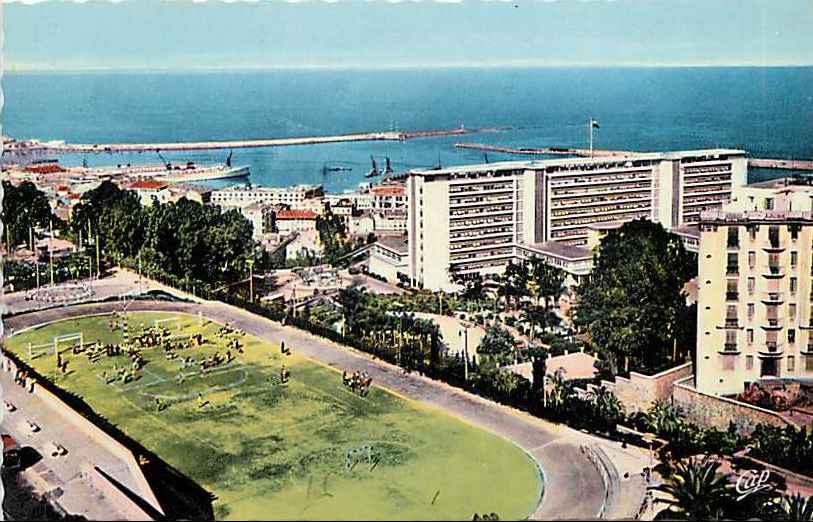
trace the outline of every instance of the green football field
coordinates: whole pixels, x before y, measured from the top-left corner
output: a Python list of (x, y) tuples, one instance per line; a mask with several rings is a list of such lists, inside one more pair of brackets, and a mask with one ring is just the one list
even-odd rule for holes
[[(249, 336), (217, 336), (221, 325), (182, 314), (158, 313), (127, 313), (129, 337), (159, 320), (180, 341), (199, 331), (206, 341), (202, 346), (178, 350), (179, 357), (170, 361), (160, 347), (142, 351), (146, 363), (133, 381), (105, 383), (115, 372), (114, 367), (131, 366), (127, 355), (105, 356), (93, 364), (84, 354), (72, 354), (70, 334), (82, 333), (84, 342), (121, 343), (121, 328), (111, 331), (110, 316), (90, 316), (44, 325), (9, 338), (6, 348), (28, 361), (30, 342), (34, 356), (28, 363), (61, 387), (81, 395), (99, 414), (216, 495), (215, 512), (218, 519), (471, 519), (474, 513), (497, 513), (503, 519), (525, 518), (536, 508), (541, 485), (537, 467), (523, 451), (506, 440), (472, 426), (442, 412), (373, 387), (365, 398), (357, 395), (343, 385), (341, 373), (297, 355), (281, 355), (279, 347)], [(197, 362), (217, 352), (224, 356), (228, 339), (239, 338), (245, 352), (203, 375)], [(57, 344), (64, 360), (68, 361), (67, 373), (58, 372), (52, 348), (55, 336), (70, 336)], [(280, 383), (280, 370), (283, 364), (291, 371), (288, 383)], [(183, 369), (181, 358), (191, 357), (196, 363)]]

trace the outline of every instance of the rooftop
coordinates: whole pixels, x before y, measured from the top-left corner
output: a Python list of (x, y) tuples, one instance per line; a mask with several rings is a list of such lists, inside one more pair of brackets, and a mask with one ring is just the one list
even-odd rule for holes
[(522, 246), (529, 249), (535, 250), (541, 253), (550, 255), (570, 261), (576, 261), (592, 259), (592, 253), (589, 249), (582, 247), (569, 245), (555, 241), (548, 241), (540, 243), (523, 244)]
[(133, 190), (159, 190), (164, 188), (168, 186), (167, 183), (155, 180), (143, 180), (134, 182), (128, 185), (127, 188)]
[(770, 189), (774, 190), (785, 189), (792, 191), (813, 191), (813, 176), (802, 176), (798, 177), (787, 177), (774, 179), (752, 183), (747, 185), (747, 188)]
[(378, 238), (377, 243), (394, 252), (405, 255), (408, 251), (408, 247), (407, 238), (404, 236), (383, 236)]
[(806, 224), (813, 223), (813, 212), (807, 211), (773, 210), (775, 211), (761, 210), (735, 211), (712, 210), (708, 210), (701, 213), (701, 217), (700, 221), (703, 223), (736, 223), (745, 221), (758, 223), (781, 222), (805, 222)]
[(304, 209), (302, 210), (281, 210), (276, 213), (276, 220), (315, 220), (319, 214), (311, 210)]
[(410, 171), (410, 175), (428, 176), (458, 173), (510, 170), (540, 170), (551, 167), (579, 165), (599, 165), (607, 163), (616, 163), (637, 160), (676, 160), (690, 158), (705, 158), (713, 159), (723, 156), (746, 156), (746, 151), (735, 149), (703, 149), (691, 151), (678, 151), (647, 153), (633, 153), (621, 156), (599, 156), (590, 158), (580, 157), (575, 157), (539, 160), (506, 161), (483, 164), (454, 166), (440, 169), (417, 169)]
[(699, 226), (695, 224), (696, 225), (686, 225), (678, 227), (671, 229), (671, 233), (672, 232), (680, 236), (695, 238), (700, 238), (700, 233)]

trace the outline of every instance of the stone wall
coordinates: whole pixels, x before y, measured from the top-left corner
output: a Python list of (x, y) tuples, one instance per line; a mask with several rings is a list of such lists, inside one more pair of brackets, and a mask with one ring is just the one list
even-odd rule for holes
[(677, 381), (692, 376), (692, 363), (685, 363), (652, 376), (648, 376), (635, 372), (630, 372), (630, 378), (616, 376), (614, 382), (602, 381), (602, 385), (615, 394), (625, 407), (628, 414), (638, 411), (647, 411), (656, 400), (667, 401), (672, 397), (673, 384)]
[(740, 434), (746, 435), (751, 433), (758, 424), (767, 424), (780, 427), (788, 426), (789, 422), (775, 412), (728, 398), (703, 393), (695, 389), (693, 376), (675, 382), (672, 392), (673, 403), (683, 409), (689, 421), (704, 427), (714, 427), (720, 429), (727, 429), (730, 422), (734, 422)]

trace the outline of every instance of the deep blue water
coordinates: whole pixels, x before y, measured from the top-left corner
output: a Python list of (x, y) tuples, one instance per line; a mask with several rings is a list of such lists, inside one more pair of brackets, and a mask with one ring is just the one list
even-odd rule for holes
[[(250, 165), (255, 184), (324, 183), (329, 191), (355, 187), (369, 168), (369, 156), (390, 157), (396, 170), (425, 166), (483, 162), (483, 153), (453, 148), (458, 140), (520, 147), (587, 146), (587, 122), (591, 116), (602, 125), (595, 135), (595, 147), (650, 151), (715, 147), (742, 147), (755, 156), (813, 158), (813, 68), (563, 68), (559, 69), (473, 69), (377, 71), (311, 71), (179, 73), (9, 73), (2, 79), (6, 103), (2, 114), (3, 132), (16, 138), (61, 139), (71, 142), (144, 142), (239, 139), (338, 134), (378, 130), (418, 130), (459, 127), (510, 127), (504, 131), (465, 136), (414, 140), (403, 143), (367, 142), (234, 151), (234, 163)], [(128, 155), (89, 155), (89, 164), (159, 161), (154, 152)], [(223, 161), (226, 151), (165, 155), (178, 160)], [(325, 164), (351, 166), (354, 171), (322, 175)], [(779, 171), (752, 172), (752, 180), (788, 173)], [(69, 155), (60, 159), (67, 164), (81, 164), (83, 156)], [(508, 159), (490, 152), (489, 160)]]

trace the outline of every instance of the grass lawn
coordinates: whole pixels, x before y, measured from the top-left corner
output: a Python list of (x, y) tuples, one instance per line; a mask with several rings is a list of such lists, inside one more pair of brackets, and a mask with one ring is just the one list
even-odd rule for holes
[[(73, 355), (68, 342), (61, 345), (63, 358), (69, 361), (67, 375), (56, 370), (55, 355), (43, 353), (28, 363), (61, 387), (81, 395), (92, 407), (132, 437), (216, 495), (215, 512), (218, 519), (471, 519), (474, 513), (498, 513), (502, 519), (526, 518), (536, 505), (540, 487), (539, 472), (531, 459), (513, 444), (437, 410), (372, 387), (367, 398), (358, 397), (342, 384), (341, 373), (297, 355), (282, 356), (279, 347), (247, 335), (239, 337), (245, 352), (229, 363), (200, 376), (198, 365), (181, 370), (181, 358), (191, 356), (197, 361), (216, 352), (225, 353), (226, 339), (218, 337), (219, 324), (181, 314), (159, 313), (127, 313), (130, 335), (158, 319), (177, 317), (179, 321), (162, 323), (176, 335), (201, 332), (207, 341), (202, 347), (180, 349), (178, 359), (168, 360), (160, 347), (142, 351), (147, 363), (133, 382), (105, 384), (102, 373), (114, 374), (113, 366), (131, 366), (127, 355), (104, 357), (92, 365), (85, 355)], [(54, 336), (83, 332), (85, 342), (120, 343), (121, 329), (111, 333), (108, 316), (89, 316), (46, 325), (8, 338), (5, 348), (28, 360), (28, 344), (52, 343)], [(279, 382), (283, 362), (291, 374), (288, 384)], [(156, 397), (169, 406), (158, 412)], [(183, 383), (177, 379), (178, 372), (186, 373)]]

